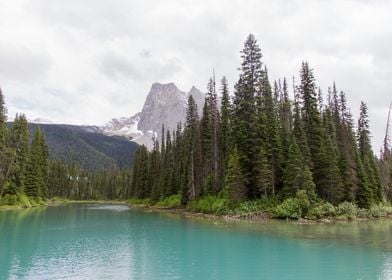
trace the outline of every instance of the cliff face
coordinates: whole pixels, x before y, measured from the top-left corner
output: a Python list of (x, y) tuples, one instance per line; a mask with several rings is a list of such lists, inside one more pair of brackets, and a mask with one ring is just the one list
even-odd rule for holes
[(126, 117), (117, 119), (113, 119), (100, 129), (104, 134), (113, 135), (124, 136), (139, 144), (143, 144), (152, 149), (153, 138), (161, 136), (162, 123), (167, 131), (176, 129), (177, 123), (185, 121), (188, 96), (192, 95), (198, 106), (199, 115), (201, 115), (203, 104), (204, 104), (205, 94), (193, 86), (190, 91), (186, 93), (178, 89), (174, 83), (162, 84), (158, 83), (154, 83), (151, 87), (149, 94), (148, 94), (141, 112), (138, 113), (131, 117)]

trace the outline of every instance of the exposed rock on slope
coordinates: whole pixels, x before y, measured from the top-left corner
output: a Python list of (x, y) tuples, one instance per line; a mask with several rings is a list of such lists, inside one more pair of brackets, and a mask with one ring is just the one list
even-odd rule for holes
[(204, 101), (206, 95), (193, 86), (188, 93), (179, 90), (174, 83), (162, 84), (158, 83), (154, 83), (151, 88), (149, 93), (145, 101), (142, 111), (131, 117), (126, 118), (113, 119), (100, 129), (105, 134), (113, 136), (113, 135), (124, 136), (139, 144), (143, 144), (152, 149), (153, 137), (160, 137), (161, 133), (162, 123), (167, 131), (176, 129), (177, 123), (185, 121), (188, 96), (192, 95), (198, 106), (200, 115)]

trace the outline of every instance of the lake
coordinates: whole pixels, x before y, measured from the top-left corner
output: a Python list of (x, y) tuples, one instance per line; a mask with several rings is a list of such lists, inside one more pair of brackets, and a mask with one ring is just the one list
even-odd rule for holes
[(211, 220), (186, 217), (182, 215), (150, 211), (119, 205), (79, 204), (71, 204), (64, 206), (16, 210), (0, 211), (0, 279), (196, 279), (200, 280), (221, 279), (291, 279), (331, 279), (335, 280), (348, 279), (392, 279), (392, 220), (351, 222), (344, 222), (333, 224), (301, 224), (282, 221), (258, 222)]

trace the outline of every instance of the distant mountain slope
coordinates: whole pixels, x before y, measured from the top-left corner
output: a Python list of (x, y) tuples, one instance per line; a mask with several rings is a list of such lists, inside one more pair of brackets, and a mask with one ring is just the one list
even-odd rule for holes
[(146, 145), (150, 150), (153, 145), (152, 138), (156, 137), (160, 138), (162, 124), (164, 124), (166, 130), (172, 131), (176, 129), (178, 122), (184, 122), (186, 114), (188, 97), (192, 95), (198, 107), (199, 115), (201, 114), (205, 98), (205, 94), (193, 86), (188, 93), (184, 92), (178, 89), (174, 83), (163, 84), (159, 83), (153, 83), (146, 99), (142, 111), (130, 117), (125, 117), (117, 119), (113, 119), (105, 125), (99, 128), (102, 133), (108, 135), (117, 135), (126, 137), (137, 143)]
[[(130, 141), (125, 138), (117, 136), (109, 136), (89, 130), (82, 126), (51, 124), (39, 124), (45, 136), (49, 148), (50, 154), (52, 158), (62, 160), (68, 163), (75, 163), (88, 170), (96, 170), (109, 167), (113, 161), (120, 168), (128, 167), (132, 166), (134, 158), (134, 154), (138, 146), (136, 143)], [(30, 130), (33, 131), (37, 124), (30, 124)]]

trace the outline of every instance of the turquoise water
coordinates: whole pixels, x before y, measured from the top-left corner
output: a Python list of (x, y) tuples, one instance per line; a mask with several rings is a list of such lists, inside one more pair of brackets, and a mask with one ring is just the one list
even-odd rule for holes
[(152, 213), (119, 205), (107, 205), (75, 204), (75, 205), (11, 211), (0, 211), (0, 279), (179, 279), (276, 279), (335, 279), (392, 279), (392, 221), (384, 221), (352, 223), (343, 223), (331, 225), (304, 225), (282, 222), (264, 223), (209, 221), (164, 213)]

